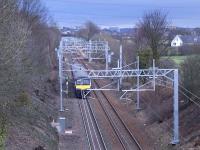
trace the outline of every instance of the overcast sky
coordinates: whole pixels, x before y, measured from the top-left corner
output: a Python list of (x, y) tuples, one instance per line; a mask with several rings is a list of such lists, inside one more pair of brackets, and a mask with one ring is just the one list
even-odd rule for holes
[(60, 26), (76, 26), (82, 25), (85, 21), (90, 20), (94, 22), (100, 26), (119, 26), (123, 27), (130, 26), (134, 26), (142, 16), (146, 12), (156, 9), (159, 9), (167, 13), (168, 13), (168, 19), (172, 26), (173, 25), (187, 27), (200, 27), (200, 0), (165, 0), (167, 1), (159, 0), (42, 0), (48, 9), (51, 15), (58, 24)]

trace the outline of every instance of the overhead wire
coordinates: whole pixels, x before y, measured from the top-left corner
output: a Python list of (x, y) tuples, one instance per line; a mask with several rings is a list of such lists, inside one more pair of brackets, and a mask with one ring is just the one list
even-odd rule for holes
[[(196, 105), (200, 108), (200, 104), (198, 103), (187, 95), (185, 92), (179, 89), (179, 92), (185, 96), (185, 97)], [(164, 85), (162, 85), (168, 88), (172, 89), (172, 87)], [(162, 80), (162, 82), (164, 82), (169, 83), (169, 82)], [(191, 93), (190, 91), (186, 89), (187, 91)], [(183, 88), (185, 87), (178, 85)], [(161, 80), (160, 78), (159, 80)], [(196, 97), (198, 98), (198, 96)], [(193, 94), (193, 93), (192, 92), (192, 94)], [(198, 100), (199, 100), (200, 99), (198, 99)]]
[(200, 97), (199, 97), (187, 89), (181, 85), (178, 86), (180, 87), (195, 97), (199, 100), (200, 100)]

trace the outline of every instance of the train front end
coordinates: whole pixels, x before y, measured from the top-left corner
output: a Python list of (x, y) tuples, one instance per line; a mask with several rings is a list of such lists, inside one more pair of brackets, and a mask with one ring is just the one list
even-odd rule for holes
[(72, 66), (74, 81), (75, 94), (77, 98), (81, 98), (88, 93), (88, 89), (91, 89), (91, 81), (89, 77), (88, 79), (88, 74), (86, 70), (83, 65), (76, 63), (75, 62)]
[(82, 98), (84, 95), (88, 94), (89, 90), (88, 92), (88, 89), (91, 89), (91, 80), (88, 78), (83, 78), (76, 80), (75, 85), (75, 93), (78, 98)]

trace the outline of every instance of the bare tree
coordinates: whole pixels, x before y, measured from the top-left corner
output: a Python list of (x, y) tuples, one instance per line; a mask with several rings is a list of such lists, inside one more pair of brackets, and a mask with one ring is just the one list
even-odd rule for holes
[[(0, 78), (1, 76), (0, 81), (2, 85), (0, 89), (0, 93), (4, 93), (5, 94), (0, 94), (0, 97), (8, 98), (11, 97), (15, 97), (15, 94), (19, 91), (20, 91), (23, 86), (21, 86), (21, 82), (20, 78), (24, 80), (25, 78), (21, 78), (22, 68), (21, 63), (22, 65), (22, 61), (24, 54), (25, 46), (28, 40), (28, 36), (30, 35), (30, 31), (28, 29), (28, 25), (26, 21), (18, 15), (18, 6), (15, 0), (1, 0), (1, 1), (0, 10), (2, 12), (0, 16), (0, 20), (1, 18), (2, 20), (0, 23), (0, 55), (1, 56), (0, 63)], [(9, 93), (12, 88), (13, 92)]]
[(84, 38), (89, 41), (94, 35), (100, 32), (100, 29), (97, 25), (90, 21), (86, 22), (84, 27), (83, 28), (79, 30), (78, 35), (79, 36)]
[[(165, 35), (168, 23), (167, 20), (167, 14), (162, 13), (160, 10), (156, 10), (145, 14), (142, 19), (138, 24), (138, 30), (140, 35), (138, 37), (140, 38), (139, 40), (147, 42), (147, 44), (150, 48), (151, 49), (153, 58), (157, 61), (158, 61), (161, 51), (160, 49), (164, 49), (162, 48), (165, 47), (166, 42)], [(135, 38), (137, 39), (137, 37)]]
[(46, 24), (48, 16), (47, 15), (47, 11), (45, 7), (41, 4), (40, 0), (19, 0), (21, 5), (20, 8), (20, 13), (24, 19), (26, 19), (29, 25), (29, 28), (33, 28), (38, 25), (36, 24), (42, 24), (40, 23)]

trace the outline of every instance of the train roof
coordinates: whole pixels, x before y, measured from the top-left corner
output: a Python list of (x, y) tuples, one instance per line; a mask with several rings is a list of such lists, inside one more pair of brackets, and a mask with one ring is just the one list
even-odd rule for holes
[(88, 74), (86, 70), (85, 72), (85, 68), (80, 64), (76, 63), (71, 65), (73, 66), (72, 67), (74, 79), (84, 78), (88, 78)]

